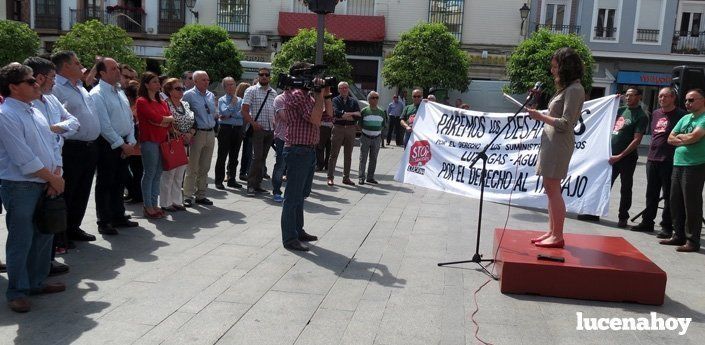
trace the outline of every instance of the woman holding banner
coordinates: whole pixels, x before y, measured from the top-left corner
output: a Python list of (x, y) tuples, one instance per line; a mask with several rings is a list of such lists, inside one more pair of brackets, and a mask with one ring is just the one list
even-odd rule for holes
[(561, 180), (567, 176), (568, 168), (575, 145), (575, 139), (573, 130), (580, 116), (585, 96), (585, 92), (581, 84), (584, 71), (583, 62), (577, 53), (568, 46), (557, 50), (551, 58), (551, 73), (554, 79), (557, 92), (550, 101), (547, 116), (534, 109), (527, 109), (531, 118), (545, 123), (543, 130), (536, 174), (542, 177), (544, 186), (548, 199), (549, 232), (531, 240), (537, 247), (552, 248), (564, 248), (563, 228), (566, 212), (566, 208), (561, 192)]

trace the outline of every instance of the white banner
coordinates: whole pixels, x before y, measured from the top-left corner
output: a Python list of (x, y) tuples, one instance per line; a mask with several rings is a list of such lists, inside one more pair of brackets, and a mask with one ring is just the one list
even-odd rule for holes
[[(413, 131), (395, 177), (397, 181), (479, 199), (482, 164), (482, 159), (471, 169), (471, 163), (475, 157), (509, 121), (509, 126), (492, 145), (487, 152), (487, 176), (485, 180), (485, 200), (502, 203), (511, 204), (544, 209), (548, 206), (541, 178), (535, 174), (543, 123), (532, 119), (525, 113), (520, 113), (515, 119), (511, 119), (513, 114), (501, 113), (486, 113), (455, 108), (432, 102), (422, 102), (414, 122)], [(580, 120), (574, 129), (576, 146), (570, 164), (567, 178), (562, 181), (562, 192), (568, 211), (583, 214), (606, 215), (609, 205), (611, 170), (608, 160), (611, 154), (610, 144), (611, 134), (619, 104), (618, 96), (609, 96), (585, 102)]]

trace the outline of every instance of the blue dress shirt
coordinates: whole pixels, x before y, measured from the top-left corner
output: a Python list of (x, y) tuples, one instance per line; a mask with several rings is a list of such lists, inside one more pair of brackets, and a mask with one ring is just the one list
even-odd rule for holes
[(48, 182), (33, 174), (45, 167), (52, 172), (58, 167), (62, 166), (61, 148), (57, 137), (50, 129), (49, 124), (41, 112), (27, 103), (8, 97), (0, 107), (0, 179), (14, 181), (25, 181), (41, 183)]
[(399, 100), (398, 101), (389, 103), (387, 110), (387, 114), (392, 117), (401, 117), (402, 112), (405, 107), (405, 103)]
[(47, 120), (50, 126), (59, 126), (64, 132), (60, 134), (56, 134), (59, 140), (60, 146), (63, 146), (64, 139), (75, 134), (80, 127), (79, 121), (72, 115), (66, 111), (66, 110), (57, 98), (51, 94), (45, 94), (40, 99), (32, 101), (32, 105), (39, 110), (40, 110)]
[(195, 116), (196, 127), (199, 129), (211, 129), (215, 127), (217, 114), (215, 103), (215, 97), (213, 93), (207, 90), (202, 94), (195, 86), (184, 93), (182, 100), (188, 103)]
[(116, 87), (107, 83), (101, 79), (98, 84), (90, 91), (90, 95), (95, 105), (100, 122), (102, 136), (110, 145), (112, 149), (116, 149), (126, 143), (135, 144), (134, 127), (133, 115), (129, 105), (129, 102), (123, 91)]
[(67, 111), (77, 118), (80, 124), (79, 130), (73, 135), (67, 138), (71, 140), (89, 141), (93, 141), (97, 139), (101, 132), (100, 123), (95, 106), (89, 94), (81, 84), (75, 85), (61, 75), (56, 75), (55, 84), (53, 88), (53, 93), (62, 104)]
[[(231, 96), (227, 94), (218, 99), (218, 105), (219, 115), (223, 117), (220, 121), (221, 124), (225, 124), (235, 126), (242, 126), (244, 122), (244, 119), (241, 113), (242, 99), (236, 96)], [(233, 97), (237, 98), (236, 104), (231, 104)]]

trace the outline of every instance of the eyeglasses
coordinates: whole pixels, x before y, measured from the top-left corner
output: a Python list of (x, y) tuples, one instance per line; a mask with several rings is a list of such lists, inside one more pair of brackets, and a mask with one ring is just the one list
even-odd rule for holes
[(183, 92), (185, 89), (184, 87), (175, 87), (174, 90)]
[(37, 83), (37, 80), (34, 78), (27, 78), (29, 79), (22, 80), (18, 82), (11, 84), (19, 84), (26, 83), (31, 86)]
[(259, 73), (258, 75), (261, 77), (270, 77), (270, 74), (268, 73)]
[(696, 99), (692, 98), (685, 99), (685, 102), (688, 103), (692, 103), (698, 100), (703, 99), (701, 98)]
[(377, 96), (371, 96), (370, 99), (379, 99), (379, 97)]

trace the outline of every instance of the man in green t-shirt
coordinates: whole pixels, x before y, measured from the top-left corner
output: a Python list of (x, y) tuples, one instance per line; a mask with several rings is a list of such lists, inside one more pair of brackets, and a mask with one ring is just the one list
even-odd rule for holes
[(613, 128), (611, 140), (612, 152), (609, 162), (612, 166), (612, 185), (619, 176), (621, 185), (620, 192), (619, 218), (618, 227), (622, 228), (626, 228), (628, 224), (629, 214), (628, 212), (631, 206), (632, 198), (633, 175), (635, 170), (638, 158), (637, 148), (640, 143), (648, 125), (648, 117), (640, 106), (641, 96), (641, 91), (635, 88), (629, 88), (625, 94), (626, 107), (623, 107), (618, 110), (618, 115)]
[(668, 137), (668, 143), (676, 147), (673, 163), (670, 200), (673, 228), (673, 236), (669, 239), (660, 241), (660, 244), (669, 245), (678, 245), (677, 252), (699, 252), (703, 217), (703, 203), (702, 194), (705, 183), (705, 124), (705, 92), (700, 89), (694, 89), (686, 94), (685, 103), (686, 107), (691, 113), (684, 116), (680, 119)]
[(404, 137), (404, 147), (406, 147), (411, 135), (414, 120), (423, 96), (423, 91), (420, 89), (415, 89), (412, 93), (413, 103), (406, 106), (402, 112), (401, 117), (400, 123), (402, 127), (406, 130)]
[[(378, 153), (382, 139), (382, 131), (388, 121), (386, 112), (378, 108), (379, 94), (372, 90), (367, 97), (370, 106), (362, 108), (360, 124), (362, 129), (362, 133), (360, 139), (359, 176), (359, 184), (363, 185), (366, 182), (374, 184), (379, 184), (374, 178)], [(368, 155), (368, 152), (370, 160), (367, 174), (365, 174)]]

